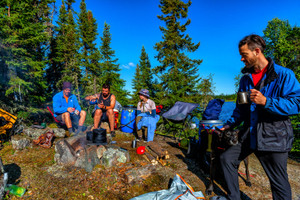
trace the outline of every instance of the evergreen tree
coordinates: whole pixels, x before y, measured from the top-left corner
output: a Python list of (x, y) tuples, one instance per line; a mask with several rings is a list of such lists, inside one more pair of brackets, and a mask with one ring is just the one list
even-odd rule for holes
[(79, 36), (76, 24), (74, 20), (73, 14), (71, 10), (67, 11), (65, 7), (64, 1), (62, 1), (61, 7), (59, 11), (59, 18), (57, 23), (58, 25), (56, 28), (55, 49), (53, 53), (55, 55), (53, 59), (55, 66), (57, 72), (61, 72), (59, 81), (57, 79), (56, 87), (61, 89), (62, 82), (67, 81), (72, 82), (75, 87), (78, 98), (79, 100), (80, 94), (79, 87), (81, 79), (81, 70), (79, 66), (79, 47), (80, 49), (79, 40)]
[(143, 88), (142, 83), (142, 78), (139, 65), (137, 63), (135, 73), (133, 78), (132, 81), (133, 94), (131, 96), (131, 103), (135, 105), (139, 102), (139, 99), (138, 92)]
[(186, 52), (195, 52), (201, 44), (193, 44), (191, 37), (187, 34), (184, 33), (191, 22), (189, 18), (185, 23), (181, 24), (186, 17), (187, 19), (188, 8), (191, 4), (191, 1), (185, 3), (179, 0), (160, 0), (160, 7), (163, 14), (157, 17), (166, 23), (166, 27), (159, 27), (163, 34), (163, 41), (156, 43), (154, 48), (158, 51), (158, 55), (156, 57), (161, 64), (154, 69), (161, 81), (160, 86), (161, 91), (157, 93), (158, 98), (163, 100), (163, 105), (172, 105), (177, 101), (183, 101), (194, 102), (196, 101), (195, 96), (197, 93), (197, 88), (196, 86), (199, 80), (198, 67), (201, 64), (202, 60), (196, 59), (190, 59), (186, 54)]
[(1, 46), (0, 55), (0, 62), (3, 76), (5, 82), (2, 82), (1, 86), (5, 94), (6, 98), (23, 103), (26, 101), (26, 105), (40, 104), (45, 101), (47, 94), (45, 90), (47, 86), (46, 81), (44, 78), (44, 71), (47, 62), (46, 57), (46, 52), (49, 44), (50, 36), (48, 31), (50, 23), (50, 18), (51, 10), (50, 6), (55, 0), (45, 0), (43, 1), (29, 0), (27, 1), (0, 1), (0, 12), (1, 16), (0, 21), (0, 42)]
[(120, 102), (122, 105), (126, 105), (128, 101), (127, 98), (127, 91), (123, 89), (125, 85), (125, 81), (120, 78), (119, 70), (120, 72), (119, 64), (117, 64), (118, 59), (113, 57), (115, 57), (115, 51), (111, 49), (110, 44), (111, 44), (111, 40), (110, 27), (106, 22), (104, 25), (103, 37), (102, 35), (101, 39), (101, 43), (100, 50), (102, 62), (101, 63), (101, 85), (105, 83), (110, 85), (111, 87), (111, 91), (115, 94), (116, 98), (116, 100)]
[(80, 5), (79, 26), (81, 42), (81, 65), (83, 68), (85, 73), (83, 78), (84, 88), (86, 94), (95, 93), (100, 90), (99, 82), (101, 71), (99, 60), (100, 60), (100, 53), (96, 46), (95, 42), (97, 38), (98, 33), (97, 32), (97, 24), (95, 19), (91, 11), (86, 11), (86, 5), (84, 0), (82, 0)]
[(151, 69), (151, 65), (149, 59), (148, 54), (147, 54), (145, 49), (143, 45), (142, 49), (139, 64), (140, 62), (140, 70), (141, 80), (140, 86), (141, 84), (142, 88), (148, 89), (152, 98), (154, 97), (154, 93), (153, 78), (153, 73)]

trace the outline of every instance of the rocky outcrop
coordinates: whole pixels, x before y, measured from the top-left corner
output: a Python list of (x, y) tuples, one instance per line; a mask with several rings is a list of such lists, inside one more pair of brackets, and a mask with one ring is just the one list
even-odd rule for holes
[(32, 141), (31, 139), (27, 137), (23, 137), (19, 135), (16, 135), (11, 137), (11, 141), (13, 149), (20, 150), (22, 150), (26, 148), (27, 147), (32, 147)]

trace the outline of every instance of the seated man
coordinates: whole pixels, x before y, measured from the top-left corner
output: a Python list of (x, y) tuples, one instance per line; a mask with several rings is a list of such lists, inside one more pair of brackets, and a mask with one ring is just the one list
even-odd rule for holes
[(148, 98), (150, 98), (149, 91), (146, 89), (141, 89), (139, 93), (139, 97), (141, 101), (138, 103), (137, 108), (137, 116), (136, 120), (137, 130), (137, 135), (138, 139), (141, 139), (142, 134), (143, 130), (141, 129), (143, 126), (147, 127), (144, 132), (147, 132), (147, 142), (152, 141), (153, 141), (155, 129), (156, 129), (156, 124), (159, 119), (159, 115), (156, 115), (156, 109), (155, 102), (152, 100)]
[(115, 106), (116, 100), (115, 95), (111, 94), (110, 91), (110, 86), (107, 84), (103, 84), (102, 89), (102, 93), (100, 93), (85, 97), (85, 100), (97, 103), (95, 112), (94, 113), (94, 124), (93, 129), (97, 129), (101, 123), (100, 124), (101, 119), (107, 121), (108, 118), (111, 134), (112, 137), (115, 137), (114, 125), (115, 121), (114, 111), (113, 110)]
[[(64, 82), (63, 85), (63, 91), (60, 92), (56, 94), (53, 98), (53, 105), (54, 115), (56, 119), (66, 124), (66, 125), (71, 136), (76, 135), (80, 132), (82, 131), (82, 127), (86, 118), (86, 112), (82, 110), (75, 95), (71, 93), (71, 88), (72, 86), (70, 82)], [(75, 124), (79, 123), (78, 124), (78, 128), (75, 135), (72, 126), (72, 122)]]

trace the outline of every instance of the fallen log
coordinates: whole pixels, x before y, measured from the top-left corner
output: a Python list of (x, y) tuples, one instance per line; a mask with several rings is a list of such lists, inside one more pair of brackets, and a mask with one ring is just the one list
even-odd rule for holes
[(156, 165), (158, 162), (157, 161), (149, 152), (145, 152), (144, 156), (148, 159), (145, 160), (148, 160), (152, 165)]
[(146, 145), (145, 152), (147, 152), (152, 155), (155, 159), (156, 160), (160, 159), (159, 158), (159, 156), (147, 146)]
[(169, 157), (168, 151), (165, 150), (161, 148), (161, 146), (156, 143), (152, 142), (149, 142), (148, 146), (153, 152), (157, 154), (159, 158), (164, 159), (168, 159)]

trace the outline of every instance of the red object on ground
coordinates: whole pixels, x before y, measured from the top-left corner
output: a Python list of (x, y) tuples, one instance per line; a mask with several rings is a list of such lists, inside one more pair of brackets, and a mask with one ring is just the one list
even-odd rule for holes
[(141, 146), (139, 147), (138, 147), (136, 151), (137, 151), (137, 154), (141, 154), (140, 155), (145, 153), (145, 146)]
[(114, 129), (117, 129), (118, 127), (119, 120), (118, 115), (119, 117), (119, 112), (114, 111), (115, 117), (115, 122)]
[(157, 107), (156, 105), (156, 114), (158, 114), (158, 115), (162, 112), (163, 106), (162, 105), (158, 105)]

